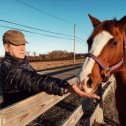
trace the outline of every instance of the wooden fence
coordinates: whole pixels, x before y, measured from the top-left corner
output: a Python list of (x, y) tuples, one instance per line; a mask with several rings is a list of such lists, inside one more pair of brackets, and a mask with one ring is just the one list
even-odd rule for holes
[[(49, 95), (49, 94), (42, 92), (24, 100), (7, 107), (0, 110), (0, 126), (24, 126), (26, 125), (37, 117), (43, 113), (44, 113), (48, 110), (53, 106), (59, 102), (63, 99), (67, 97), (67, 96), (71, 94), (69, 94), (62, 96)], [(82, 109), (82, 105), (81, 105), (77, 107), (66, 120), (63, 120), (60, 126), (75, 126), (76, 124), (80, 119), (84, 113), (84, 110)], [(103, 111), (99, 104), (98, 104), (94, 112), (89, 120), (89, 125), (87, 126), (93, 126), (91, 125), (95, 122), (93, 121), (101, 122), (99, 123), (103, 122)], [(105, 95), (106, 97), (108, 91), (114, 86), (114, 81), (110, 84), (106, 91), (104, 92), (103, 99), (104, 101)], [(68, 81), (68, 82), (72, 84), (75, 80), (75, 78), (72, 79)], [(86, 104), (88, 103), (83, 103)]]

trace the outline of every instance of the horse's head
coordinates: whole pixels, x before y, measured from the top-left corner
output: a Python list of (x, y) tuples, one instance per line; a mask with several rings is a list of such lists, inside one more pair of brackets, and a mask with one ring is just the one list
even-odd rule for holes
[(102, 22), (94, 17), (90, 15), (89, 16), (91, 21), (93, 25), (94, 29), (91, 35), (88, 39), (87, 41), (88, 45), (88, 54), (85, 55), (86, 57), (82, 68), (79, 74), (78, 80), (83, 87), (86, 93), (94, 92), (97, 88), (98, 86), (102, 81), (106, 81), (110, 76), (112, 74), (118, 71), (120, 67), (124, 64), (124, 58), (125, 48), (124, 50), (126, 39), (126, 16), (119, 20), (114, 19), (112, 20), (107, 20)]

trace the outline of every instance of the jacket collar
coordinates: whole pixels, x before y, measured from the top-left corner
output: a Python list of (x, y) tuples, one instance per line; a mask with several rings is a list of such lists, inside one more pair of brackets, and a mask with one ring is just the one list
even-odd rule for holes
[(22, 59), (16, 58), (12, 56), (8, 53), (6, 51), (4, 59), (5, 60), (8, 62), (10, 62), (16, 64), (26, 64), (28, 62), (26, 57), (26, 55), (24, 59)]

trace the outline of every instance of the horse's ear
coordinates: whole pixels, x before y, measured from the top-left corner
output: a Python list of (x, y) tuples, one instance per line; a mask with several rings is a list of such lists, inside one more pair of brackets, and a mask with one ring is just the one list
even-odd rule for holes
[(102, 22), (89, 14), (88, 15), (89, 17), (94, 27), (95, 27), (101, 23)]

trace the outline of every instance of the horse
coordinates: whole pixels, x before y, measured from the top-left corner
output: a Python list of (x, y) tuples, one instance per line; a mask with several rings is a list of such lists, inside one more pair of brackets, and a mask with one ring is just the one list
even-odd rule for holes
[(85, 92), (90, 93), (91, 93), (95, 92), (102, 82), (106, 82), (110, 77), (112, 75), (114, 75), (116, 80), (117, 87), (115, 92), (116, 106), (116, 107), (118, 111), (119, 119), (121, 126), (126, 126), (126, 16), (122, 17), (119, 21), (115, 17), (111, 20), (107, 20), (101, 21), (95, 17), (89, 14), (89, 19), (90, 19), (93, 26), (93, 30), (87, 41), (88, 47), (88, 52), (89, 53), (85, 54), (85, 59), (82, 67), (78, 75), (78, 80), (81, 85), (81, 86)]

